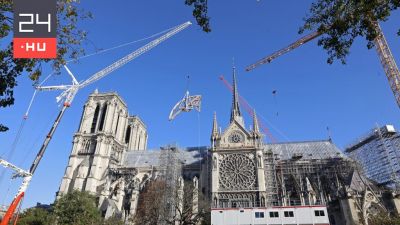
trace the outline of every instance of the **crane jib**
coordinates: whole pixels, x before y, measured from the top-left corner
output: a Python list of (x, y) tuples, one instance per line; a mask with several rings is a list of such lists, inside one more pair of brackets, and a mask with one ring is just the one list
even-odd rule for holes
[(129, 54), (100, 71), (96, 73), (86, 80), (79, 85), (82, 87), (86, 86), (98, 80), (124, 65), (137, 57), (155, 47), (164, 41), (181, 31), (191, 25), (191, 22), (187, 22), (183, 24), (178, 26), (174, 29), (165, 34), (159, 38), (155, 40), (154, 40), (140, 48)]
[[(66, 109), (69, 107), (78, 91), (85, 86), (91, 84), (91, 83), (100, 79), (134, 59), (144, 53), (155, 47), (162, 42), (176, 34), (191, 25), (191, 22), (187, 22), (178, 26), (162, 36), (142, 47), (124, 57), (102, 70), (96, 73), (88, 79), (81, 83), (78, 83), (71, 71), (65, 66), (68, 73), (72, 79), (72, 85), (64, 85), (43, 87), (43, 86), (36, 87), (37, 90), (65, 90), (57, 98), (57, 100), (65, 99), (64, 105), (60, 111), (50, 131), (45, 139), (30, 168), (29, 172), (21, 173), (25, 174), (23, 184), (21, 185), (17, 195), (7, 211), (6, 216), (1, 222), (1, 225), (8, 225), (11, 218), (14, 213), (16, 206), (20, 204), (20, 200), (23, 196), (29, 184), (33, 174), (36, 170), (55, 132)], [(0, 165), (6, 165), (16, 171), (17, 167), (13, 166), (5, 161), (0, 159)]]

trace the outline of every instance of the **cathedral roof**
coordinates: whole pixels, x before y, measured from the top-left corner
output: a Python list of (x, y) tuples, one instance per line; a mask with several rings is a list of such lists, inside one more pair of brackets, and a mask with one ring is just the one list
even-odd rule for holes
[(125, 167), (141, 167), (158, 166), (159, 164), (159, 159), (160, 151), (155, 151), (141, 150), (139, 151), (129, 151), (125, 153), (122, 165)]
[[(160, 166), (161, 160), (160, 160), (162, 152), (167, 150), (142, 150), (138, 151), (129, 151), (125, 153), (123, 160), (122, 167), (147, 167), (156, 166), (154, 167)], [(180, 161), (185, 165), (191, 165), (200, 163), (207, 149), (206, 147), (190, 147), (186, 148), (182, 148), (178, 149), (178, 156)]]
[(283, 160), (294, 159), (296, 158), (301, 159), (319, 159), (336, 158), (338, 157), (343, 158), (347, 158), (339, 149), (339, 148), (330, 141), (326, 140), (321, 141), (316, 141), (294, 142), (290, 142), (270, 144), (265, 144), (264, 150), (272, 150), (273, 153), (277, 155), (279, 159)]

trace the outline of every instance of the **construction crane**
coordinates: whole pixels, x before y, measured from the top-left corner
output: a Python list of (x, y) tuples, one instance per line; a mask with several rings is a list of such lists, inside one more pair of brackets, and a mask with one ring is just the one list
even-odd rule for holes
[[(13, 178), (19, 177), (23, 177), (23, 181), (13, 202), (9, 207), (8, 211), (6, 212), (10, 211), (14, 212), (18, 206), (20, 201), (21, 201), (24, 196), (24, 193), (32, 178), (32, 174), (31, 173), (20, 168), (2, 159), (0, 159), (0, 165), (4, 167), (9, 169), (14, 170), (15, 174), (14, 173)], [(1, 224), (5, 223), (4, 224), (8, 225), (8, 223), (13, 215), (14, 214), (5, 214), (5, 215), (1, 223)], [(16, 224), (16, 220), (15, 223), (13, 224)]]
[[(396, 100), (398, 106), (400, 107), (400, 73), (393, 56), (388, 45), (385, 37), (382, 31), (378, 22), (375, 22), (375, 28), (378, 35), (374, 40), (376, 50), (380, 59), (383, 68), (387, 77), (390, 86)], [(246, 71), (250, 71), (261, 65), (269, 63), (273, 60), (282, 55), (289, 52), (316, 38), (323, 34), (323, 33), (317, 31), (299, 39), (288, 46), (273, 53), (246, 67)]]
[[(72, 80), (72, 84), (68, 85), (48, 86), (39, 86), (35, 88), (40, 91), (63, 90), (63, 92), (56, 98), (57, 102), (64, 101), (64, 104), (43, 143), (32, 164), (28, 173), (30, 175), (25, 177), (24, 181), (19, 190), (18, 193), (9, 207), (0, 225), (8, 225), (14, 213), (16, 208), (20, 203), (29, 184), (30, 180), (37, 168), (45, 152), (50, 141), (66, 110), (71, 104), (78, 91), (82, 88), (102, 78), (131, 61), (139, 56), (155, 47), (164, 41), (178, 33), (192, 24), (189, 21), (177, 26), (165, 34), (122, 58), (96, 73), (83, 82), (78, 82), (73, 74), (65, 64), (64, 67)], [(17, 167), (9, 165), (13, 164), (9, 164), (8, 168), (16, 169)]]
[[(254, 110), (248, 103), (240, 94), (239, 96), (239, 101), (240, 103), (244, 108), (248, 114), (252, 117), (254, 116)], [(260, 120), (259, 121), (260, 127), (265, 135), (268, 136), (268, 137), (272, 143), (276, 143), (277, 141), (271, 133), (265, 124)], [(219, 78), (228, 89), (232, 92), (233, 92), (233, 88), (231, 84), (225, 79), (223, 75), (222, 74)]]

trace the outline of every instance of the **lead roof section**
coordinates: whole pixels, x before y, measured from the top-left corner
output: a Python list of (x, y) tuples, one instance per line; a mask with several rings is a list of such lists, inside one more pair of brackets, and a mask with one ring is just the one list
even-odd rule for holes
[[(322, 141), (289, 142), (282, 143), (268, 144), (264, 144), (264, 150), (267, 151), (272, 150), (273, 154), (277, 156), (278, 159), (283, 160), (288, 160), (296, 158), (305, 160), (316, 159), (343, 158), (348, 158), (330, 141), (324, 140)], [(167, 150), (142, 150), (140, 151), (129, 151), (125, 152), (122, 167), (144, 167), (159, 166), (161, 153)], [(196, 147), (180, 148), (177, 150), (180, 161), (185, 165), (192, 165), (198, 163), (206, 157), (208, 148), (203, 146), (198, 148)]]
[[(125, 152), (122, 165), (124, 167), (143, 167), (160, 166), (160, 161), (161, 155), (163, 151), (172, 151), (170, 150), (143, 150), (139, 151), (131, 151)], [(191, 165), (200, 163), (202, 159), (206, 156), (208, 147), (189, 147), (187, 148), (180, 148), (177, 150), (178, 152), (179, 161), (185, 165)]]
[(265, 144), (264, 149), (266, 151), (271, 150), (279, 159), (283, 160), (287, 160), (295, 158), (299, 158), (308, 160), (309, 159), (318, 159), (341, 158), (347, 158), (340, 150), (340, 149), (329, 140), (325, 140), (321, 141), (316, 141), (294, 142), (290, 142), (270, 144)]

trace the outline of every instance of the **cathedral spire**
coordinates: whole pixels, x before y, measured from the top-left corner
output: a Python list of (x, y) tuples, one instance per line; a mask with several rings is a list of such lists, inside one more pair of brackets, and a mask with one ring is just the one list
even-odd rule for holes
[(214, 112), (213, 123), (212, 132), (211, 139), (213, 139), (218, 136), (218, 126), (217, 121), (216, 112)]
[(244, 124), (243, 119), (241, 114), (239, 105), (239, 101), (236, 78), (236, 69), (234, 65), (233, 68), (233, 94), (232, 105), (230, 121), (231, 123), (235, 120), (244, 126)]

